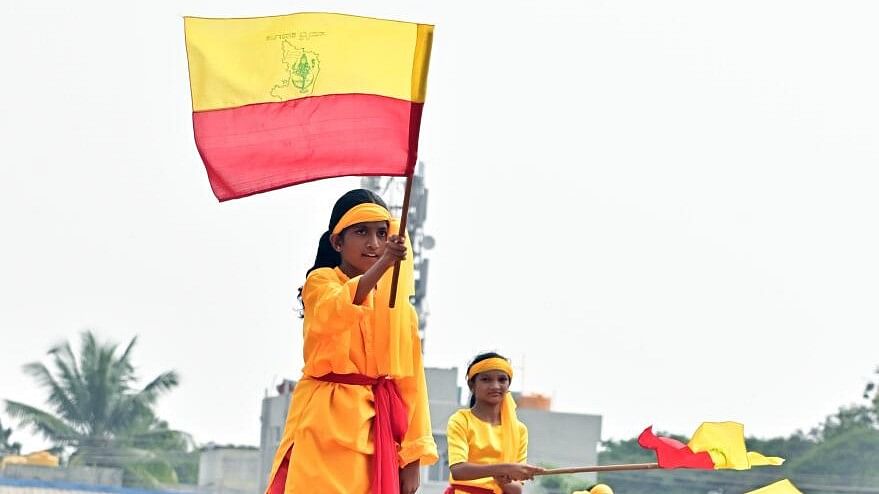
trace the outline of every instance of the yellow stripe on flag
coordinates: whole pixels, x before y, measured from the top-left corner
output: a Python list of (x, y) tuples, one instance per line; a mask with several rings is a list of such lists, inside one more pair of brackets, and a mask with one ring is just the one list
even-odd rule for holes
[(781, 465), (785, 459), (777, 457), (767, 457), (757, 452), (751, 452), (746, 450), (743, 425), (735, 422), (706, 422), (701, 424), (694, 433), (688, 445), (693, 452), (708, 452), (711, 457), (716, 469), (727, 469), (744, 470), (749, 469), (753, 466), (774, 466)]
[(287, 101), (299, 98), (337, 94), (369, 94), (417, 102), (424, 102), (433, 27), (429, 25), (327, 13), (298, 13), (284, 16), (229, 19), (184, 18), (193, 111), (233, 108), (251, 104)]
[(760, 453), (752, 451), (747, 452), (747, 458), (751, 466), (780, 466), (785, 462), (784, 458), (771, 456), (767, 457)]
[(695, 453), (708, 451), (717, 469), (747, 469), (751, 467), (748, 461), (744, 438), (744, 428), (742, 424), (731, 422), (705, 422), (700, 425), (694, 433), (688, 445)]

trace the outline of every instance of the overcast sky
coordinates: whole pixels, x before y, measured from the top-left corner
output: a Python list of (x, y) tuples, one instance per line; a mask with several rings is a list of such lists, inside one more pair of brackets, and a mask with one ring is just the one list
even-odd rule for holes
[[(137, 2), (35, 0), (0, 3), (0, 93), (0, 181), (0, 397), (42, 406), (45, 393), (20, 371), (23, 364), (43, 358), (48, 348), (89, 328), (119, 343), (139, 335), (135, 360), (144, 379), (175, 368), (183, 383), (159, 403), (160, 415), (201, 442), (258, 444), (260, 400), (281, 378), (298, 378), (301, 367), (301, 322), (294, 316), (295, 297), (337, 196), (360, 183), (354, 178), (332, 179), (220, 204), (213, 196), (193, 141), (182, 15), (229, 17), (332, 11), (436, 24), (420, 149), (430, 194), (426, 231), (437, 239), (431, 257), (426, 364), (463, 367), (475, 353), (493, 349), (510, 357), (517, 368), (514, 389), (551, 394), (556, 410), (603, 415), (603, 438), (632, 438), (646, 426), (687, 435), (705, 420), (737, 420), (754, 436), (784, 435), (812, 427), (841, 405), (855, 403), (879, 362), (879, 175), (878, 4), (870, 1), (516, 1), (488, 2), (219, 1)], [(26, 433), (15, 433), (28, 451), (44, 444)]]

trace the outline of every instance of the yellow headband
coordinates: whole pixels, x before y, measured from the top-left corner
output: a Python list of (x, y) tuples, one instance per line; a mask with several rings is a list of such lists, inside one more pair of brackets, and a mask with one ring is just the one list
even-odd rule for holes
[(467, 376), (468, 381), (473, 378), (476, 374), (492, 370), (499, 370), (507, 374), (512, 379), (513, 375), (513, 371), (509, 362), (502, 358), (493, 357), (480, 361), (472, 366)]
[(388, 210), (378, 204), (372, 203), (361, 203), (347, 211), (341, 218), (333, 230), (332, 234), (338, 234), (347, 227), (359, 223), (377, 221), (386, 221), (390, 222), (391, 216)]

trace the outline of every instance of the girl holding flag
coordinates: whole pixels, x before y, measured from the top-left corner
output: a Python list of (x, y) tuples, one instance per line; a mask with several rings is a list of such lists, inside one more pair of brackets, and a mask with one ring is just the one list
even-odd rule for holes
[[(419, 465), (430, 465), (438, 459), (431, 431), (427, 394), (415, 311), (408, 299), (413, 285), (412, 260), (407, 255), (407, 243), (380, 197), (365, 189), (355, 189), (342, 196), (333, 207), (328, 230), (321, 237), (314, 266), (308, 272), (304, 286), (300, 290), (303, 307), (304, 361), (303, 375), (294, 390), (283, 435), (273, 463), (267, 494), (414, 494), (420, 483)], [(391, 266), (401, 261), (398, 297), (394, 309), (389, 309)]]
[(495, 352), (479, 354), (467, 368), (467, 382), (471, 393), (470, 408), (459, 410), (450, 417), (447, 430), (450, 484), (445, 494), (521, 494), (523, 482), (544, 469), (526, 464), (528, 437), (527, 428), (517, 418), (516, 405), (509, 391), (509, 387), (513, 373), (509, 361)]

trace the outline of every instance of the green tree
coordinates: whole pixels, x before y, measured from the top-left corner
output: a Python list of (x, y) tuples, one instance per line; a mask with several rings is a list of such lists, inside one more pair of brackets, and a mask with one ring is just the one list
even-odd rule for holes
[(811, 435), (817, 440), (822, 441), (827, 441), (839, 435), (848, 433), (849, 431), (856, 430), (862, 431), (875, 429), (876, 424), (875, 419), (875, 413), (871, 407), (859, 405), (840, 407), (837, 412), (827, 417), (821, 425), (811, 431)]
[(792, 478), (799, 476), (820, 478), (822, 483), (864, 487), (879, 487), (879, 430), (855, 427), (838, 433), (823, 441), (801, 456), (792, 459), (787, 466)]
[(7, 455), (15, 455), (20, 454), (21, 448), (21, 444), (17, 442), (14, 443), (10, 443), (10, 437), (13, 432), (11, 428), (4, 429), (2, 425), (2, 421), (0, 421), (0, 457)]
[[(877, 380), (869, 382), (865, 387), (863, 398), (867, 400), (872, 408), (874, 420), (875, 420), (877, 425), (879, 425), (879, 378)], [(874, 373), (879, 376), (879, 368), (878, 366)]]
[(141, 388), (135, 387), (138, 380), (130, 356), (138, 338), (134, 337), (120, 353), (116, 344), (100, 342), (91, 331), (81, 333), (79, 353), (75, 353), (68, 341), (48, 351), (51, 369), (42, 362), (27, 363), (23, 370), (48, 392), (47, 402), (52, 412), (11, 400), (6, 400), (6, 410), (9, 415), (71, 453), (68, 464), (118, 467), (124, 470), (124, 482), (128, 485), (155, 486), (162, 483), (175, 483), (179, 479), (174, 467), (175, 458), (192, 450), (188, 437), (157, 418), (153, 410), (157, 399), (178, 385), (179, 377), (175, 371), (163, 372)]

